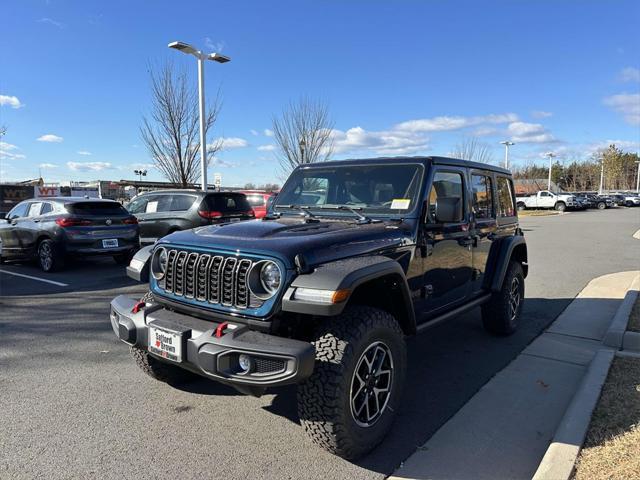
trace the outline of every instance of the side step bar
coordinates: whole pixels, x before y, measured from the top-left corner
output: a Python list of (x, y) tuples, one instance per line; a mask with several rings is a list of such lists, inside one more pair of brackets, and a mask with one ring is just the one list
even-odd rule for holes
[(491, 298), (491, 294), (485, 294), (463, 305), (434, 318), (426, 322), (422, 323), (416, 327), (417, 333), (421, 333), (441, 323), (468, 311), (487, 302)]

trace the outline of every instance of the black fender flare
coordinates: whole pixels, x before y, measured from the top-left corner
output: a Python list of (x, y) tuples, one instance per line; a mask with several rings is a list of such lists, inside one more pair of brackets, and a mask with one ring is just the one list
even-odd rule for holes
[(150, 259), (155, 245), (149, 245), (142, 248), (136, 252), (126, 269), (127, 276), (139, 282), (148, 283), (149, 281)]
[(489, 263), (493, 264), (491, 275), (488, 276), (489, 282), (488, 286), (491, 291), (496, 292), (500, 291), (506, 274), (509, 263), (515, 254), (515, 258), (523, 264), (523, 269), (525, 277), (528, 275), (528, 267), (527, 263), (528, 257), (526, 242), (523, 235), (513, 235), (500, 240), (492, 247), (496, 250), (489, 254), (494, 257), (494, 261)]
[[(415, 333), (415, 314), (410, 292), (405, 273), (401, 265), (394, 260), (380, 255), (360, 257), (334, 261), (317, 266), (311, 273), (298, 275), (283, 296), (281, 311), (286, 312), (291, 312), (311, 315), (326, 316), (333, 316), (341, 314), (353, 293), (359, 286), (367, 282), (385, 277), (392, 277), (402, 298), (406, 313), (406, 318), (396, 319), (404, 326), (404, 330), (408, 333)], [(338, 303), (324, 303), (303, 301), (293, 298), (296, 288), (305, 288), (334, 291), (349, 289), (349, 295), (346, 300)]]

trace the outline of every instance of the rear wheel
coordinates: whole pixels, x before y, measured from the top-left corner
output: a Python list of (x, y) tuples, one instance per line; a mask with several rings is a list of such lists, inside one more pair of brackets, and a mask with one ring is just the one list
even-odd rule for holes
[(45, 239), (40, 242), (37, 249), (38, 261), (41, 269), (45, 272), (51, 272), (61, 269), (64, 263), (64, 258), (53, 241), (49, 239)]
[(511, 261), (506, 273), (501, 290), (492, 294), (491, 299), (482, 306), (482, 319), (484, 328), (489, 332), (496, 335), (510, 335), (516, 330), (524, 301), (524, 276), (522, 266), (519, 262)]
[(520, 211), (526, 210), (526, 205), (524, 203), (520, 202), (518, 202), (517, 205), (517, 210)]
[(403, 333), (395, 319), (388, 313), (374, 308), (357, 306), (350, 308), (340, 316), (322, 323), (315, 336), (316, 360), (313, 375), (298, 387), (298, 409), (301, 422), (313, 442), (333, 453), (346, 459), (354, 459), (370, 451), (382, 441), (391, 427), (400, 402), (406, 367), (406, 350)]

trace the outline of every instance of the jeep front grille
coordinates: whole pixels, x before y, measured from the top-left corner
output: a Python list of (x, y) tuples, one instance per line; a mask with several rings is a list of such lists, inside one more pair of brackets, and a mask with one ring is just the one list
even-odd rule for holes
[(243, 309), (260, 307), (263, 302), (251, 295), (247, 285), (249, 272), (254, 262), (245, 258), (195, 253), (172, 249), (168, 250), (167, 265), (165, 275), (159, 283), (159, 287), (168, 293), (175, 295), (193, 299), (208, 304), (218, 304), (223, 306)]

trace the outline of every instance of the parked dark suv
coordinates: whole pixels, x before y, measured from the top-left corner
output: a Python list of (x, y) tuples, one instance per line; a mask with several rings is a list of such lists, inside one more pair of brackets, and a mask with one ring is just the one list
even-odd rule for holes
[(127, 206), (128, 211), (137, 217), (140, 225), (140, 238), (142, 244), (152, 244), (160, 238), (174, 232), (212, 224), (245, 220), (254, 218), (254, 213), (244, 194), (232, 192), (207, 192), (191, 190), (163, 190), (143, 193), (133, 198)]
[(120, 264), (128, 264), (132, 256), (139, 247), (138, 222), (119, 202), (107, 200), (66, 197), (25, 200), (15, 206), (0, 223), (0, 238), (2, 242), (2, 259), (37, 259), (43, 271), (52, 271), (62, 268), (66, 256), (101, 255), (110, 255)]
[(496, 335), (510, 335), (517, 327), (523, 303), (528, 251), (518, 223), (511, 172), (489, 165), (439, 157), (352, 160), (311, 164), (295, 168), (264, 219), (175, 233), (160, 240), (151, 251), (150, 291), (142, 300), (120, 295), (111, 302), (111, 323), (116, 335), (131, 346), (131, 352), (142, 370), (156, 379), (175, 384), (194, 374), (234, 386), (241, 391), (259, 396), (267, 387), (298, 383), (298, 417), (311, 438), (319, 445), (344, 458), (356, 458), (383, 441), (400, 406), (407, 365), (405, 338), (480, 305), (484, 329)]

